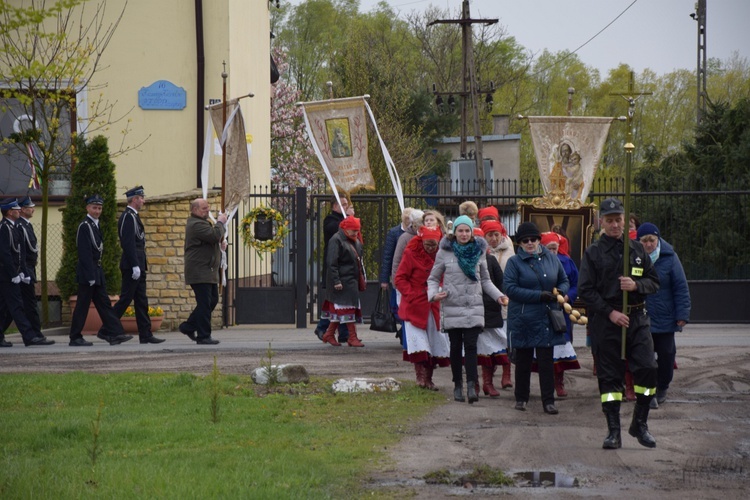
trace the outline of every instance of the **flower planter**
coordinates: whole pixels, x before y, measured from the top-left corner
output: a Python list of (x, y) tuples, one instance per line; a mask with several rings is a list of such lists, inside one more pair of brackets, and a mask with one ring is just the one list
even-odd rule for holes
[[(125, 332), (128, 333), (138, 333), (138, 329), (136, 319), (135, 317), (121, 317), (121, 323)], [(163, 316), (150, 317), (151, 320), (152, 332), (158, 331), (160, 328), (164, 318)]]
[[(92, 300), (89, 310), (83, 329), (82, 334), (87, 335), (96, 335), (102, 327), (102, 321), (96, 308)], [(71, 315), (75, 309), (77, 302), (77, 295), (72, 295), (69, 300)], [(119, 300), (119, 296), (109, 296), (112, 306)]]

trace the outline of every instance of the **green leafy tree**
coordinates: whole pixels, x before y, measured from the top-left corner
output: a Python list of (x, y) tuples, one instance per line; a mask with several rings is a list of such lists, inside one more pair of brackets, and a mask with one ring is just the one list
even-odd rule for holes
[[(77, 132), (92, 134), (120, 120), (114, 113), (113, 105), (105, 100), (89, 99), (90, 104), (84, 119), (72, 120), (76, 115), (76, 95), (85, 88), (91, 97), (96, 90), (90, 83), (98, 71), (101, 58), (121, 20), (128, 2), (122, 3), (122, 9), (113, 21), (107, 21), (105, 15), (107, 0), (101, 0), (96, 3), (85, 0), (26, 0), (17, 2), (0, 1), (0, 106), (14, 114), (16, 118), (25, 117), (26, 128), (20, 132), (0, 137), (0, 155), (13, 149), (34, 165), (41, 187), (40, 275), (43, 323), (49, 320), (48, 303), (47, 244), (49, 181), (56, 172), (70, 172)], [(131, 149), (123, 147), (119, 152)]]
[(352, 19), (357, 15), (359, 3), (357, 0), (309, 0), (288, 11), (285, 10), (278, 15), (288, 15), (284, 21), (274, 19), (274, 25), (279, 29), (276, 44), (289, 54), (288, 65), (289, 83), (300, 91), (303, 100), (314, 100), (328, 98), (326, 85), (326, 81), (330, 80), (330, 68), (338, 53), (345, 44), (345, 33), (350, 29)]
[(645, 166), (633, 178), (640, 191), (689, 191), (708, 194), (683, 197), (678, 205), (659, 197), (638, 214), (645, 220), (655, 223), (663, 233), (679, 250), (688, 279), (750, 279), (750, 261), (747, 250), (750, 246), (750, 225), (745, 197), (724, 197), (710, 192), (729, 190), (750, 190), (750, 99), (742, 99), (733, 106), (724, 103), (710, 104), (693, 141), (685, 143), (680, 151), (665, 157), (660, 163)]
[(99, 220), (103, 239), (104, 249), (102, 261), (107, 287), (108, 294), (113, 295), (119, 293), (121, 284), (121, 275), (119, 269), (121, 250), (118, 239), (117, 228), (118, 213), (116, 201), (116, 188), (115, 165), (111, 160), (107, 139), (102, 136), (96, 136), (88, 143), (82, 138), (76, 138), (76, 154), (77, 162), (71, 177), (71, 193), (67, 200), (63, 215), (63, 258), (56, 279), (62, 299), (66, 299), (77, 293), (76, 267), (78, 255), (76, 246), (78, 226), (87, 215), (85, 199), (90, 195), (99, 194), (104, 201), (103, 209)]

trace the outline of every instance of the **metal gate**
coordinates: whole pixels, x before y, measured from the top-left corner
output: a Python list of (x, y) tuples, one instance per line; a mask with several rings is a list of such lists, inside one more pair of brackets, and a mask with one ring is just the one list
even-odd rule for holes
[[(375, 304), (379, 288), (378, 275), (387, 229), (393, 225), (393, 220), (400, 220), (400, 211), (393, 195), (353, 195), (351, 201), (355, 209), (355, 216), (362, 220), (362, 234), (364, 241), (364, 264), (367, 276), (367, 290), (359, 295), (363, 313), (367, 319)], [(310, 233), (312, 237), (311, 256), (307, 281), (311, 287), (308, 306), (311, 323), (315, 323), (320, 315), (320, 308), (324, 299), (325, 291), (322, 285), (323, 279), (322, 274), (324, 242), (323, 221), (332, 210), (332, 195), (311, 195), (312, 213), (310, 219)]]
[[(227, 286), (224, 291), (224, 324), (295, 324), (305, 326), (305, 316), (306, 288), (304, 263), (307, 259), (306, 192), (305, 188), (299, 188), (292, 194), (254, 193), (240, 205), (232, 223), (233, 245), (228, 254), (230, 260)], [(243, 217), (253, 209), (264, 206), (279, 211), (290, 228), (289, 232), (282, 241), (283, 246), (272, 252), (259, 252), (243, 243), (240, 228)]]

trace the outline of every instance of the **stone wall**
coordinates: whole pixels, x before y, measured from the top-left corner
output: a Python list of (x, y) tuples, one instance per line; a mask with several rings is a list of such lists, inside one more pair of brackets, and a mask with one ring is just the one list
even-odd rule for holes
[[(147, 291), (150, 307), (160, 306), (164, 311), (164, 320), (161, 326), (162, 330), (176, 330), (180, 323), (188, 318), (195, 304), (193, 290), (184, 283), (184, 238), (186, 221), (190, 213), (189, 205), (191, 201), (201, 196), (199, 189), (187, 192), (151, 197), (146, 193), (146, 204), (139, 214), (145, 227), (146, 237), (146, 251), (148, 264), (147, 281)], [(220, 203), (220, 191), (210, 191), (209, 201), (214, 216)], [(212, 325), (218, 328), (221, 324), (222, 298), (220, 293), (220, 299), (212, 317)], [(64, 306), (63, 318), (64, 324), (70, 324), (71, 312), (67, 302)], [(122, 200), (118, 202), (118, 212), (124, 210), (127, 201)]]

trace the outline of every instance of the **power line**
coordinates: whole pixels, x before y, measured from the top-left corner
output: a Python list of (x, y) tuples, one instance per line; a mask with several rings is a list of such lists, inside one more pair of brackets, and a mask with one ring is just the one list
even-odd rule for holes
[(634, 5), (639, 1), (637, 0), (633, 0), (633, 2), (629, 5), (611, 21), (600, 30), (594, 35), (574, 50), (570, 52), (565, 56), (561, 59), (550, 65), (542, 69), (535, 72), (532, 76), (533, 77), (563, 62), (574, 55), (581, 49), (587, 45), (596, 38), (619, 19), (623, 15)]

